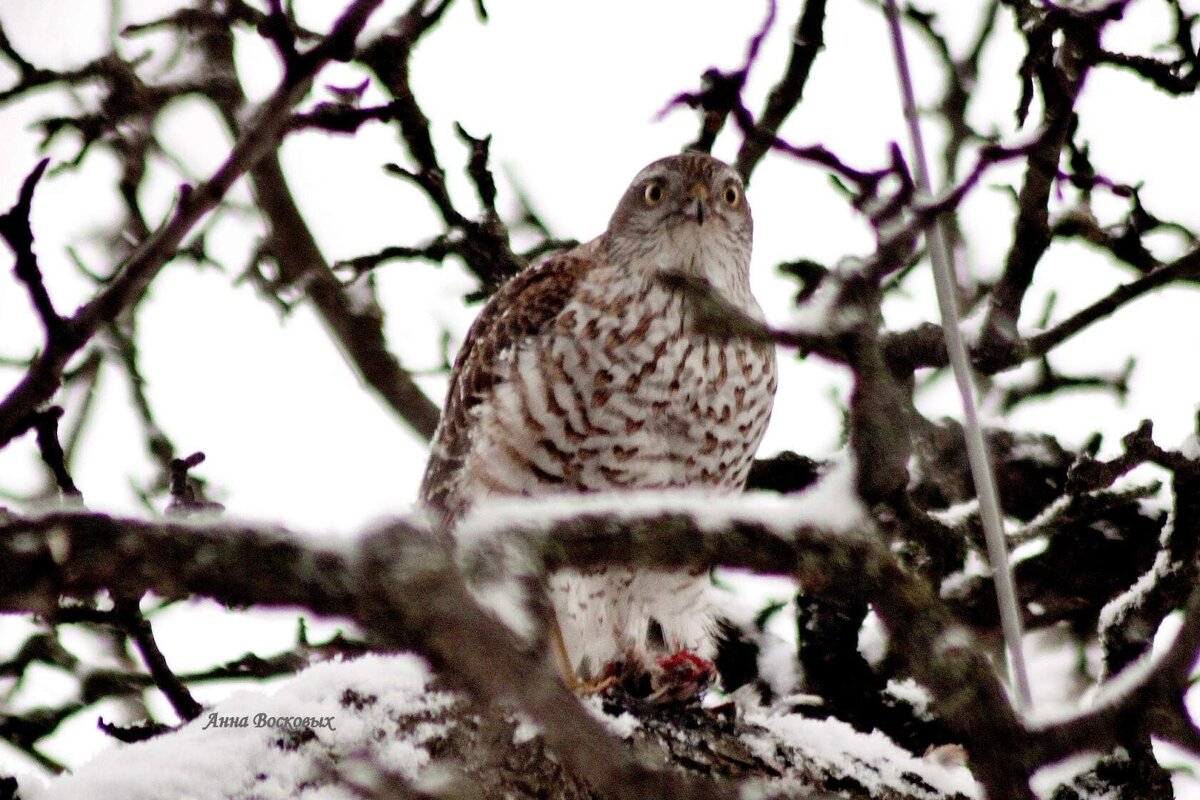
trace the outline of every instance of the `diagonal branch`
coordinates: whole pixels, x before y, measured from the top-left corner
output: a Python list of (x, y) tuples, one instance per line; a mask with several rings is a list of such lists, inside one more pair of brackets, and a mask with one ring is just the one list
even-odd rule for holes
[(770, 148), (783, 122), (800, 101), (814, 62), (824, 46), (824, 25), (826, 0), (807, 0), (793, 31), (792, 46), (784, 73), (772, 88), (752, 133), (746, 136), (736, 158), (736, 169), (747, 183), (758, 163)]
[[(971, 356), (976, 367), (982, 374), (997, 374), (1027, 361), (1043, 357), (1057, 346), (1136, 299), (1156, 289), (1174, 282), (1200, 279), (1200, 249), (1194, 249), (1178, 259), (1116, 289), (1050, 329), (1015, 342), (998, 346), (984, 339), (973, 344)], [(889, 364), (899, 373), (907, 373), (919, 368), (944, 367), (948, 363), (940, 325), (927, 323), (912, 329), (884, 335), (884, 345)], [(786, 333), (777, 339), (786, 342)]]
[[(266, 250), (276, 261), (282, 284), (302, 288), (330, 335), (365, 384), (373, 390), (399, 418), (424, 439), (431, 438), (439, 417), (439, 411), (388, 347), (378, 307), (370, 296), (362, 297), (370, 290), (361, 284), (350, 290), (338, 279), (321, 250), (296, 201), (286, 177), (277, 151), (271, 150), (249, 170), (252, 190), (270, 232)], [(238, 81), (234, 63), (233, 36), (227, 27), (212, 27), (201, 41), (208, 70), (227, 77), (225, 92), (213, 98), (229, 131), (236, 136), (243, 134), (247, 99)], [(287, 125), (293, 125), (295, 117), (290, 115)]]
[(30, 219), (33, 194), (44, 173), (49, 162), (49, 158), (44, 158), (35, 167), (22, 184), (17, 201), (8, 212), (0, 216), (0, 235), (7, 243), (16, 257), (14, 271), (17, 278), (25, 285), (34, 309), (42, 323), (47, 342), (59, 335), (63, 321), (55, 309), (44, 283), (43, 276), (33, 249), (34, 241)]
[(1090, 750), (1103, 752), (1121, 743), (1119, 736), (1136, 729), (1164, 738), (1200, 756), (1200, 734), (1183, 705), (1182, 694), (1190, 685), (1191, 672), (1200, 648), (1200, 591), (1193, 591), (1187, 603), (1182, 624), (1170, 648), (1158, 659), (1149, 657), (1131, 666), (1111, 684), (1117, 687), (1106, 693), (1102, 690), (1094, 706), (1087, 713), (1048, 725), (1035, 732), (1034, 740), (1040, 751), (1038, 759), (1044, 763), (1057, 761), (1079, 752)]
[(1167, 265), (1154, 270), (1135, 280), (1120, 286), (1104, 297), (1046, 331), (1028, 338), (1025, 343), (1025, 348), (1031, 357), (1043, 355), (1092, 324), (1110, 315), (1126, 304), (1162, 286), (1178, 281), (1200, 279), (1200, 249), (1196, 249)]
[(20, 417), (51, 398), (58, 387), (67, 362), (90, 338), (138, 299), (172, 257), (191, 228), (218, 205), (235, 181), (277, 146), (279, 136), (290, 118), (291, 110), (307, 93), (317, 73), (331, 59), (344, 57), (369, 17), (382, 0), (356, 0), (338, 20), (324, 40), (302, 56), (258, 112), (220, 168), (207, 181), (193, 188), (185, 187), (170, 218), (121, 265), (110, 282), (95, 297), (64, 322), (62, 332), (38, 355), (25, 375), (0, 404), (0, 448), (12, 439)]
[(179, 717), (186, 722), (199, 716), (203, 708), (194, 698), (182, 679), (171, 670), (153, 634), (151, 624), (141, 612), (138, 599), (133, 598), (117, 598), (114, 603), (113, 615), (121, 627), (131, 638), (138, 650), (154, 683), (163, 693)]

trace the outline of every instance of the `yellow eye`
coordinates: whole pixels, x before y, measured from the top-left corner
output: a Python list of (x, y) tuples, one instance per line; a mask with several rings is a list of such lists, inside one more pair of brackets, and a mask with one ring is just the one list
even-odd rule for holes
[(647, 185), (644, 191), (644, 197), (645, 203), (649, 206), (653, 206), (662, 201), (665, 195), (665, 190), (660, 182), (654, 181)]
[(738, 187), (733, 184), (729, 184), (725, 189), (722, 196), (726, 204), (732, 208), (736, 208), (741, 203), (741, 193)]

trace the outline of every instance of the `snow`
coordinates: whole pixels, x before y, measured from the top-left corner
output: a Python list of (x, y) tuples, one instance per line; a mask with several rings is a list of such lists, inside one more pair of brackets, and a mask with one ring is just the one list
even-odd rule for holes
[(1140, 605), (1145, 594), (1163, 577), (1175, 567), (1167, 550), (1161, 549), (1157, 552), (1154, 564), (1129, 589), (1113, 598), (1101, 609), (1098, 619), (1098, 629), (1102, 632), (1111, 626), (1131, 609)]
[(512, 738), (513, 744), (518, 745), (531, 741), (541, 735), (542, 729), (525, 714), (521, 713), (514, 714), (515, 725)]
[[(747, 720), (766, 729), (771, 736), (747, 739), (747, 744), (759, 757), (769, 761), (777, 761), (776, 740), (784, 741), (801, 753), (819, 770), (836, 775), (852, 776), (874, 794), (880, 794), (884, 789), (904, 786), (913, 789), (912, 775), (916, 776), (938, 792), (946, 794), (961, 793), (969, 797), (980, 797), (979, 789), (966, 767), (949, 767), (916, 757), (901, 748), (881, 732), (862, 733), (854, 730), (850, 725), (831, 717), (824, 720), (811, 719), (798, 715), (761, 715), (748, 715)], [(913, 797), (936, 796), (932, 793), (913, 792)]]
[(618, 520), (630, 520), (665, 514), (682, 514), (691, 516), (702, 530), (720, 532), (735, 520), (762, 523), (783, 537), (802, 527), (813, 527), (832, 533), (848, 533), (867, 522), (868, 516), (855, 491), (856, 472), (852, 459), (844, 457), (825, 472), (815, 485), (800, 493), (785, 496), (770, 492), (751, 492), (719, 496), (697, 490), (623, 492), (619, 493), (563, 494), (531, 498), (490, 498), (477, 504), (456, 528), (456, 538), (466, 552), (484, 546), (505, 530), (529, 531), (544, 534), (557, 523), (583, 515), (610, 516)]
[[(430, 687), (430, 674), (424, 662), (412, 655), (369, 655), (353, 661), (319, 663), (280, 685), (273, 693), (245, 691), (231, 697), (182, 729), (144, 743), (120, 746), (69, 775), (38, 786), (23, 779), (24, 800), (54, 800), (79, 797), (119, 800), (220, 800), (252, 797), (256, 800), (346, 800), (359, 796), (353, 788), (376, 786), (382, 770), (403, 777), (419, 787), (433, 787), (449, 778), (431, 758), (431, 750), (459, 724), (447, 713), (457, 703), (454, 695)], [(914, 799), (955, 794), (978, 798), (980, 792), (966, 768), (912, 755), (878, 732), (863, 733), (836, 719), (814, 719), (752, 707), (742, 715), (745, 722), (762, 730), (743, 740), (752, 752), (776, 766), (785, 777), (748, 787), (748, 797), (760, 789), (770, 796), (795, 783), (797, 789), (812, 790), (803, 780), (856, 782), (875, 794), (897, 793)], [(606, 714), (599, 696), (582, 699), (585, 709), (617, 737), (630, 741), (642, 726), (631, 713)], [(522, 713), (511, 716), (513, 747), (528, 743), (542, 734), (539, 727)], [(914, 683), (892, 681), (888, 691), (921, 708), (928, 696)], [(255, 722), (258, 717), (276, 718), (276, 725)], [(330, 782), (331, 769), (342, 778), (338, 786)]]
[(978, 345), (986, 319), (989, 303), (980, 303), (973, 309), (969, 315), (960, 319), (959, 324), (960, 333), (966, 346), (972, 348)]
[(853, 328), (862, 321), (862, 313), (858, 308), (841, 306), (839, 299), (843, 283), (839, 272), (844, 268), (840, 265), (826, 274), (814, 293), (805, 302), (794, 309), (786, 318), (786, 326), (788, 330), (803, 334), (827, 335), (834, 334)]
[(946, 576), (941, 583), (939, 592), (942, 599), (952, 599), (967, 590), (975, 578), (990, 578), (992, 574), (991, 569), (979, 551), (974, 548), (968, 548), (966, 554), (963, 568)]
[(926, 719), (932, 718), (929, 710), (932, 702), (932, 698), (928, 690), (910, 678), (899, 680), (893, 678), (888, 681), (885, 690), (887, 694), (905, 702), (911, 706), (918, 717)]
[(515, 634), (524, 639), (529, 639), (536, 630), (535, 622), (529, 611), (527, 594), (521, 582), (514, 578), (469, 586), (471, 593), (479, 604), (490, 611)]
[(426, 715), (446, 709), (455, 702), (453, 695), (428, 688), (429, 673), (423, 661), (412, 655), (368, 655), (351, 662), (327, 662), (313, 666), (281, 685), (273, 694), (245, 691), (235, 694), (178, 731), (140, 743), (119, 746), (67, 775), (44, 784), (22, 783), (22, 797), (28, 800), (54, 800), (87, 797), (93, 800), (157, 800), (176, 797), (191, 800), (216, 800), (251, 795), (260, 800), (313, 800), (351, 795), (319, 785), (321, 759), (310, 752), (311, 747), (334, 753), (347, 742), (360, 748), (368, 743), (371, 751), (358, 753), (360, 758), (411, 779), (430, 762), (425, 743), (446, 733), (446, 724), (420, 719), (406, 736), (371, 736), (371, 731), (395, 729), (394, 719)]
[(626, 711), (614, 717), (604, 712), (602, 699), (598, 696), (593, 695), (583, 698), (583, 706), (593, 717), (604, 725), (609, 731), (623, 740), (630, 739), (641, 726), (640, 721)]
[(348, 284), (343, 284), (343, 294), (348, 302), (350, 313), (357, 317), (368, 316), (381, 317), (383, 313), (376, 300), (376, 294), (368, 273), (367, 275), (360, 277)]
[(1048, 547), (1049, 543), (1049, 537), (1043, 536), (1037, 536), (1021, 543), (1011, 550), (1010, 555), (1010, 562), (1014, 566), (1026, 560), (1042, 555)]
[(758, 669), (760, 678), (769, 686), (777, 698), (790, 695), (800, 683), (799, 666), (794, 644), (776, 636), (764, 635), (759, 641)]
[(1050, 764), (1036, 771), (1031, 779), (1031, 786), (1038, 797), (1049, 800), (1060, 785), (1070, 784), (1074, 778), (1095, 767), (1101, 757), (1096, 754), (1079, 754), (1062, 761)]
[[(280, 685), (273, 693), (244, 690), (180, 729), (143, 743), (119, 746), (69, 775), (40, 784), (22, 779), (23, 800), (66, 800), (84, 796), (92, 800), (223, 800), (252, 797), (256, 800), (349, 800), (369, 792), (385, 773), (395, 774), (420, 788), (435, 789), (453, 777), (434, 762), (430, 752), (460, 724), (454, 714), (456, 695), (430, 687), (430, 672), (422, 660), (412, 655), (368, 655), (353, 661), (319, 663)], [(890, 789), (916, 798), (956, 792), (977, 797), (976, 786), (965, 768), (944, 766), (909, 754), (879, 732), (864, 734), (835, 719), (813, 720), (794, 714), (772, 714), (760, 708), (745, 713), (744, 720), (762, 731), (747, 737), (746, 744), (787, 777), (757, 785), (770, 796), (794, 782), (802, 789), (801, 774), (817, 780), (853, 780), (876, 792)], [(590, 696), (581, 701), (586, 710), (622, 741), (634, 738), (643, 726), (631, 713), (606, 714), (600, 697)], [(540, 727), (520, 712), (512, 714), (514, 748), (541, 736)]]
[(1053, 519), (1065, 510), (1072, 502), (1072, 495), (1063, 494), (1045, 508), (1033, 519), (1028, 522), (1025, 526), (1027, 530), (1036, 530), (1046, 525)]
[(1060, 702), (1051, 704), (1041, 703), (1037, 708), (1026, 713), (1026, 722), (1032, 728), (1068, 722), (1084, 711), (1115, 704), (1142, 685), (1163, 656), (1173, 645), (1182, 624), (1181, 614), (1177, 613), (1166, 617), (1156, 632), (1151, 651), (1127, 666), (1117, 674), (1105, 680), (1083, 696), (1080, 703), (1070, 703)]
[(1157, 761), (1170, 771), (1175, 798), (1179, 800), (1196, 800), (1200, 795), (1200, 777), (1195, 769), (1196, 758), (1185, 749), (1154, 737), (1152, 741), (1153, 752)]
[(1039, 439), (1026, 439), (1015, 444), (1008, 457), (1014, 461), (1032, 461), (1042, 465), (1053, 466), (1057, 461), (1055, 454), (1051, 451), (1045, 440)]
[(888, 635), (880, 620), (874, 611), (870, 611), (864, 619), (859, 631), (858, 642), (858, 651), (869, 664), (874, 667), (881, 665), (887, 653), (888, 645)]
[(977, 497), (952, 505), (945, 509), (936, 509), (929, 511), (930, 515), (947, 526), (956, 527), (975, 515), (979, 514), (979, 505)]
[(1200, 435), (1193, 433), (1185, 438), (1179, 447), (1179, 451), (1184, 457), (1194, 461), (1200, 460)]
[[(759, 647), (757, 662), (759, 675), (779, 698), (790, 695), (800, 683), (800, 668), (796, 654), (795, 599), (797, 584), (794, 579), (784, 576), (766, 576), (739, 569), (717, 569), (714, 582), (717, 591), (713, 597), (720, 616), (726, 618)], [(770, 607), (778, 608), (765, 621), (764, 629), (760, 630), (758, 616)]]
[(1098, 686), (1093, 699), (1093, 705), (1098, 706), (1116, 702), (1142, 684), (1163, 655), (1172, 647), (1178, 635), (1182, 622), (1180, 614), (1173, 614), (1165, 617), (1156, 632), (1150, 651)]

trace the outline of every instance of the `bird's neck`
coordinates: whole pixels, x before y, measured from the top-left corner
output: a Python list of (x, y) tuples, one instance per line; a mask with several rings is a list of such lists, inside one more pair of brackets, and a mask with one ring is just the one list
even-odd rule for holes
[(638, 280), (648, 290), (662, 285), (661, 278), (665, 273), (681, 273), (705, 280), (726, 300), (744, 312), (756, 318), (761, 318), (761, 311), (750, 290), (749, 281), (749, 251), (718, 239), (686, 235), (682, 236), (644, 237), (641, 241), (630, 243), (611, 239), (606, 242), (607, 256), (603, 261), (613, 271)]

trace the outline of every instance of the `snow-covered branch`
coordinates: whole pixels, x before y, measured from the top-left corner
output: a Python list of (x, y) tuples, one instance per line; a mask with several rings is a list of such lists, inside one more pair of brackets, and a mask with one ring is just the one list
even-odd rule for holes
[[(500, 701), (528, 716), (566, 767), (598, 792), (611, 797), (724, 797), (731, 791), (703, 778), (685, 780), (641, 765), (572, 697), (541, 653), (482, 608), (462, 578), (447, 543), (414, 519), (394, 519), (349, 544), (303, 538), (280, 529), (246, 524), (123, 519), (96, 513), (61, 511), (38, 516), (8, 516), (0, 526), (0, 608), (52, 615), (61, 595), (88, 597), (105, 590), (125, 596), (151, 592), (167, 598), (201, 594), (231, 605), (292, 605), (357, 621), (379, 646), (416, 650), (453, 687), (463, 688), (480, 709)], [(1067, 723), (1031, 728), (1017, 718), (988, 659), (920, 577), (903, 568), (852, 501), (838, 506), (837, 477), (829, 476), (812, 492), (789, 498), (753, 494), (718, 502), (695, 497), (645, 497), (489, 505), (464, 522), (466, 573), (501, 547), (518, 547), (533, 572), (614, 564), (660, 569), (693, 569), (719, 565), (795, 577), (809, 593), (850, 593), (869, 602), (887, 630), (891, 652), (933, 696), (933, 709), (960, 738), (970, 755), (973, 772), (992, 796), (1024, 796), (1031, 771), (1081, 750), (1101, 749), (1116, 744), (1115, 719), (1131, 720), (1175, 741), (1186, 741), (1193, 730), (1180, 705), (1189, 666), (1196, 651), (1200, 601), (1194, 601), (1181, 635), (1164, 663), (1110, 702)]]

